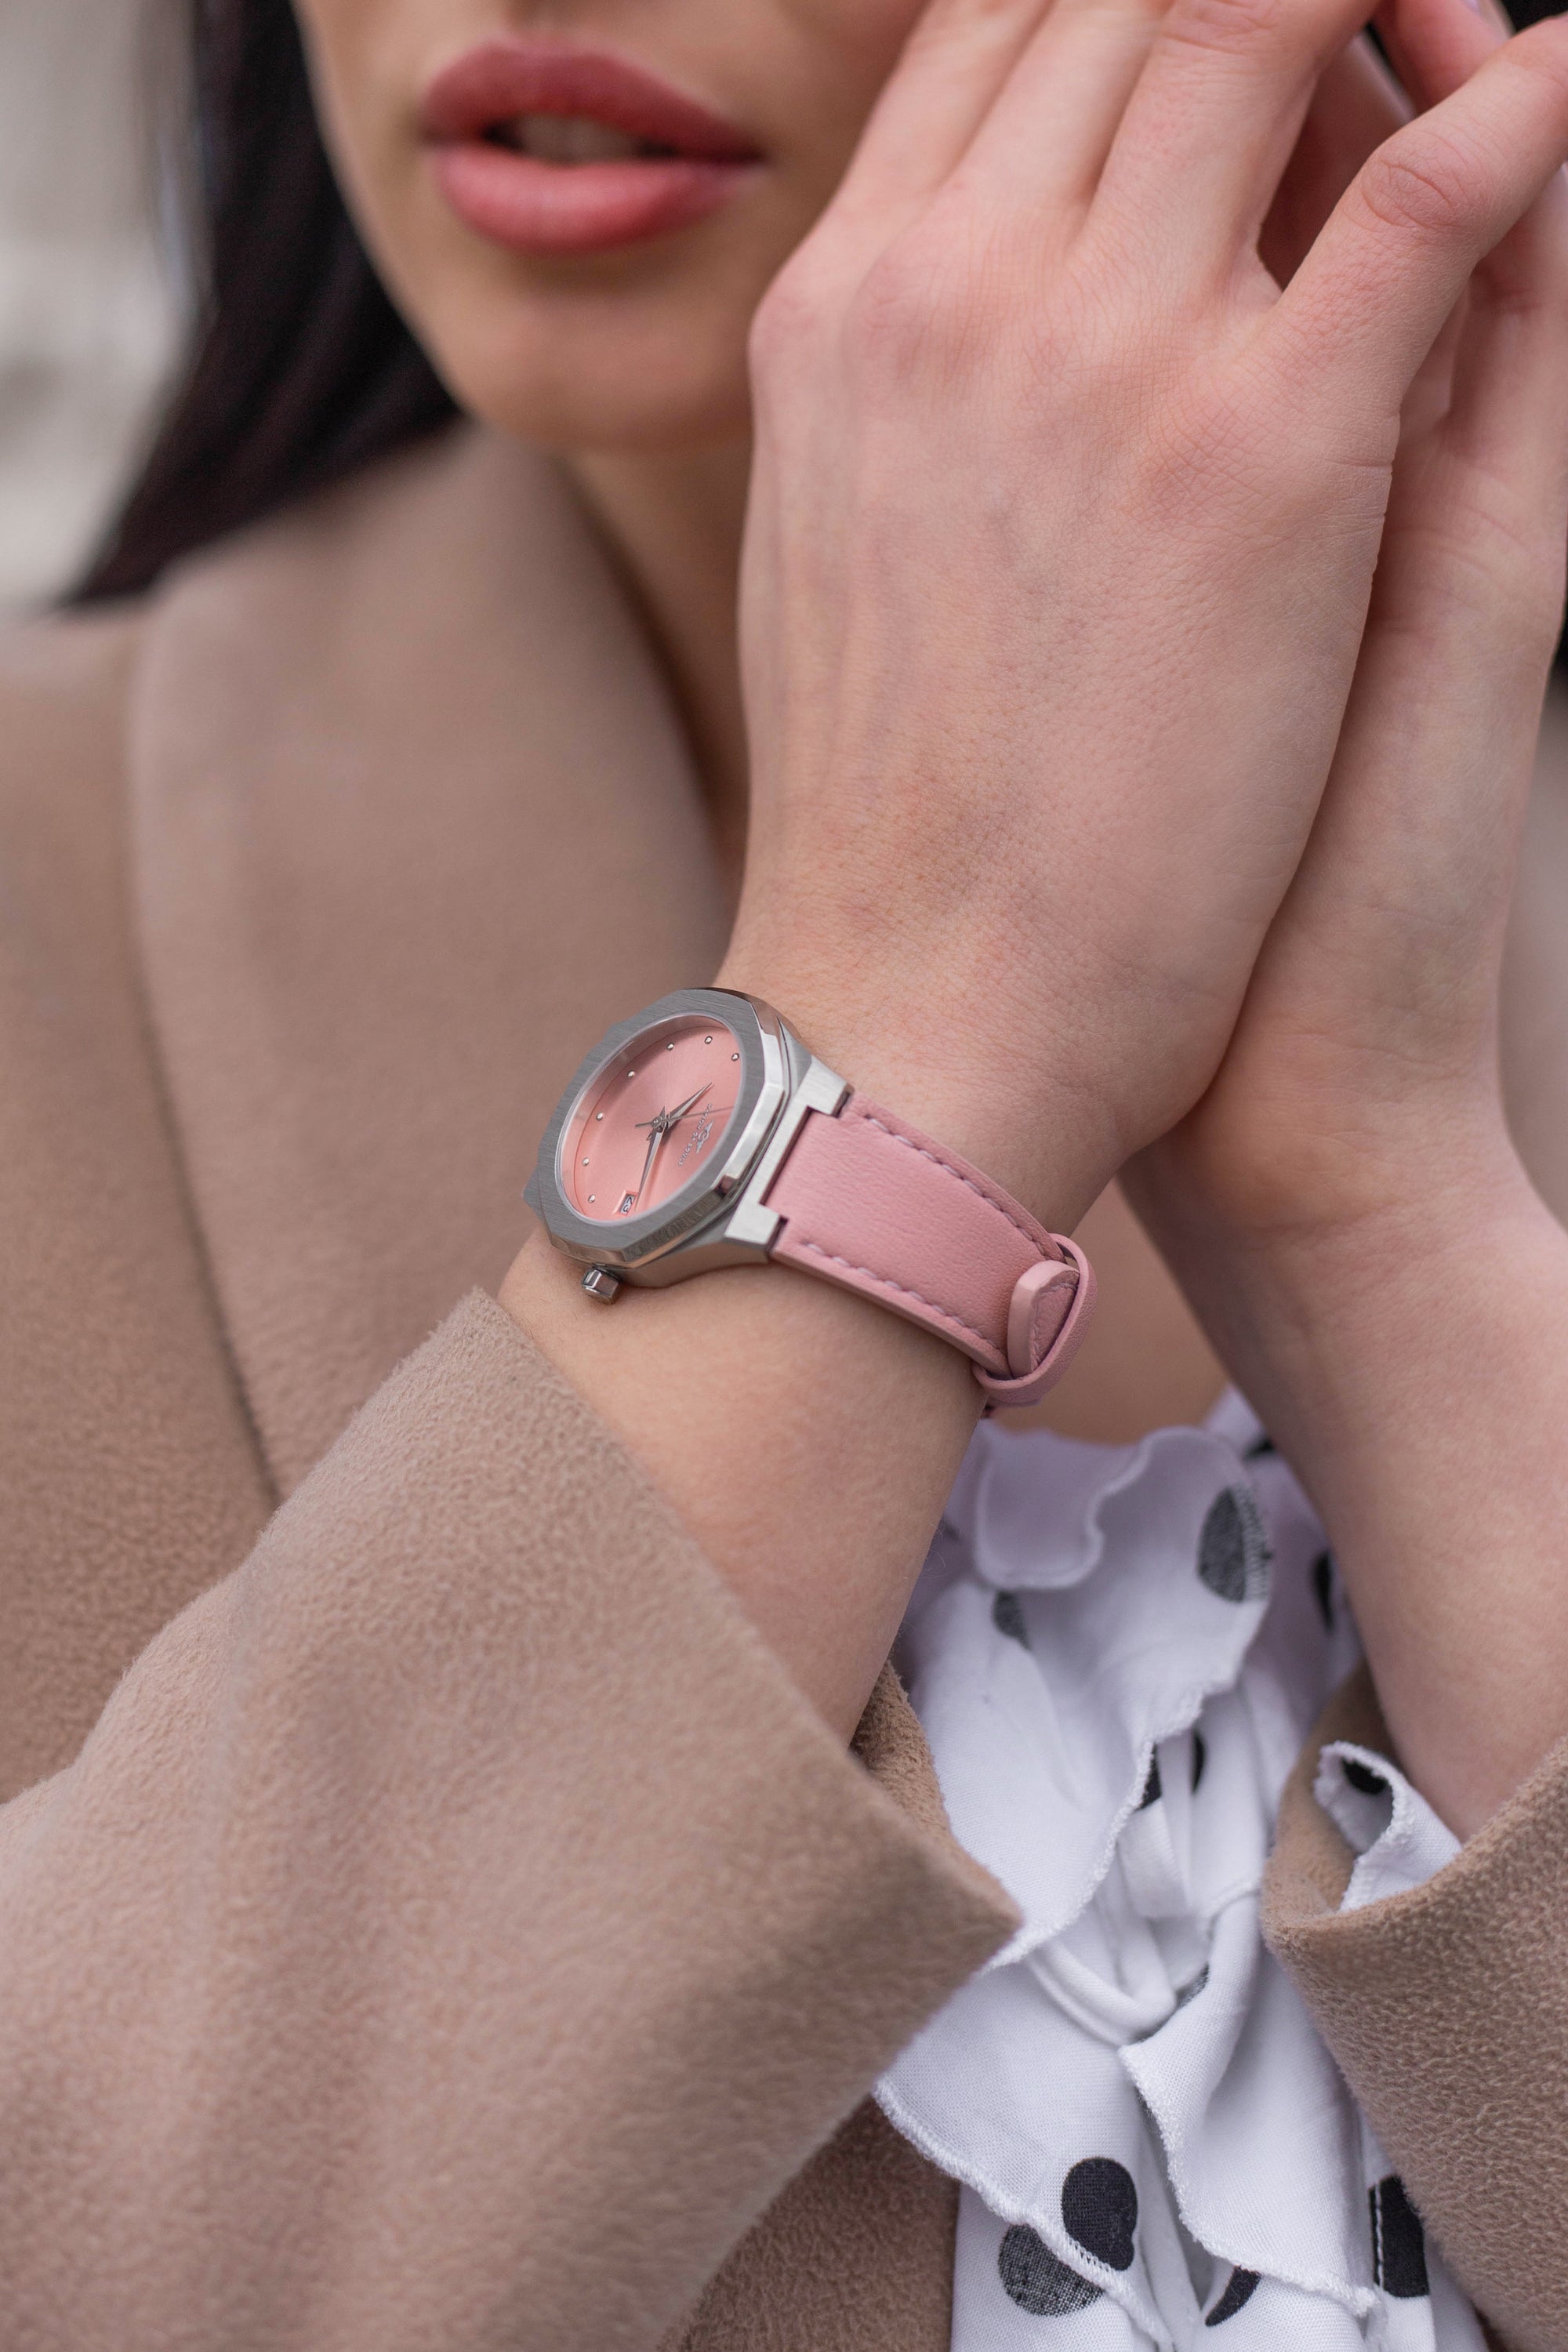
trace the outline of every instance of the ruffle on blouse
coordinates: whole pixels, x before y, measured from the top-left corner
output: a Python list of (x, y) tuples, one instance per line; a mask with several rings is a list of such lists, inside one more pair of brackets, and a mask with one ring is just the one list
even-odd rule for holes
[[(954, 1834), (1013, 1895), (1025, 1923), (1008, 1947), (941, 2011), (883, 2078), (879, 2095), (892, 2123), (962, 2186), (952, 2352), (1134, 2352), (1224, 2343), (1229, 2352), (1484, 2351), (1479, 2331), (1259, 1928), (1259, 1892), (1283, 1784), (1324, 1701), (1359, 1660), (1359, 1643), (1320, 1522), (1253, 1415), (1231, 1396), (1203, 1427), (1159, 1431), (1133, 1447), (1109, 1448), (983, 1425), (967, 1457), (901, 1631), (896, 1659), (929, 1740)], [(1343, 1744), (1325, 1750), (1317, 1793), (1358, 1854), (1347, 1906), (1418, 1884), (1452, 1859), (1457, 1842), (1387, 1759)]]

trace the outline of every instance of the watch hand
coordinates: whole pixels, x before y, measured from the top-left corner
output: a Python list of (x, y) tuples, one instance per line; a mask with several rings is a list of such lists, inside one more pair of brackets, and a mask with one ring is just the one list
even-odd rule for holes
[(637, 1123), (638, 1129), (661, 1127), (667, 1130), (687, 1115), (694, 1105), (710, 1090), (711, 1082), (707, 1082), (673, 1110), (662, 1110), (650, 1120)]
[(637, 1122), (638, 1129), (646, 1128), (651, 1131), (644, 1167), (636, 1192), (631, 1197), (631, 1211), (637, 1208), (650, 1179), (660, 1145), (674, 1126), (683, 1118), (711, 1087), (708, 1081), (673, 1110), (662, 1109), (647, 1121)]
[(644, 1167), (637, 1190), (633, 1197), (633, 1209), (637, 1205), (649, 1180), (657, 1155), (668, 1130), (662, 1115), (651, 1123), (652, 1129)]

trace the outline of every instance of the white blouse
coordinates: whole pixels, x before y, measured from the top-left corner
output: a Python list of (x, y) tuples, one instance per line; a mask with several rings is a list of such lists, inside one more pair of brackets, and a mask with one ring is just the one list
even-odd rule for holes
[[(1250, 1412), (1232, 1395), (1203, 1427), (1161, 1431), (1131, 1448), (1106, 1448), (984, 1424), (967, 1457), (902, 1629), (895, 1657), (926, 1732), (955, 1835), (1014, 1895), (1025, 1923), (1009, 1946), (942, 2011), (883, 2078), (878, 2095), (895, 2126), (961, 2185), (952, 2352), (1131, 2352), (1223, 2344), (1226, 2352), (1484, 2352), (1480, 2331), (1258, 1927), (1259, 1889), (1282, 1787), (1322, 1703), (1359, 1659), (1357, 1638), (1320, 1522)], [(1343, 1908), (1420, 1884), (1453, 1857), (1458, 1843), (1387, 1759), (1342, 1743), (1325, 1751), (1316, 1793), (1359, 1854)]]

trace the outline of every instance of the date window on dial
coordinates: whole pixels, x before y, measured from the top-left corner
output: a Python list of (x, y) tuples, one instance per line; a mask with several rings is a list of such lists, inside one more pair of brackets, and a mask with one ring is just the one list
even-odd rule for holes
[(631, 1214), (637, 1204), (637, 1193), (627, 1192), (620, 1202), (618, 1213), (623, 1215)]

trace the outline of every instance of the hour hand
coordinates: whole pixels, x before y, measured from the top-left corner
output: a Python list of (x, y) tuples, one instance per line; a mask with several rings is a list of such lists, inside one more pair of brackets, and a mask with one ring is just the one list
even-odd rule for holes
[(634, 1210), (638, 1203), (648, 1181), (658, 1150), (668, 1130), (667, 1123), (662, 1117), (649, 1123), (652, 1127), (645, 1164), (635, 1193), (631, 1197), (631, 1205)]

